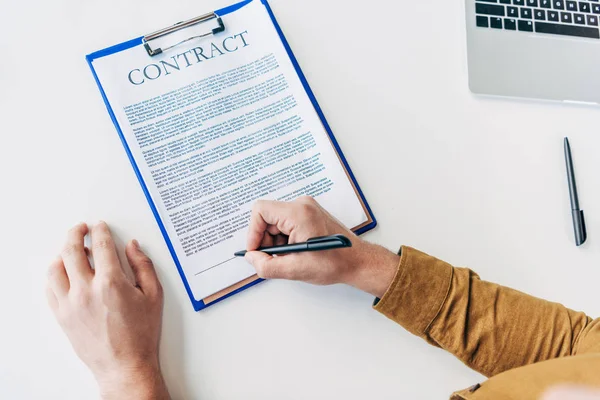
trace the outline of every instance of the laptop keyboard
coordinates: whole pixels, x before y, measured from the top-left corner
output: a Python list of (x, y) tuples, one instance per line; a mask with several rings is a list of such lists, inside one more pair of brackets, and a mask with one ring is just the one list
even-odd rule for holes
[(477, 0), (475, 4), (476, 14), (476, 23), (478, 27), (493, 29), (498, 29), (570, 36), (600, 39), (599, 21), (600, 15), (600, 0), (579, 1), (561, 0)]

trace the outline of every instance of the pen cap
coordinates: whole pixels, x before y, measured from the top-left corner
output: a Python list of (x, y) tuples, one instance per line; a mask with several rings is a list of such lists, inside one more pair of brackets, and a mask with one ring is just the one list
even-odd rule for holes
[(326, 250), (334, 248), (341, 248), (352, 247), (352, 242), (346, 237), (342, 235), (331, 235), (333, 236), (320, 237), (309, 239), (307, 242), (307, 247), (308, 251), (313, 251)]
[(574, 225), (574, 229), (576, 245), (580, 246), (586, 242), (587, 237), (587, 233), (584, 216), (583, 210), (572, 210), (573, 221)]
[(351, 247), (351, 241), (346, 237), (340, 234), (335, 235), (319, 237), (312, 238), (307, 240), (307, 243), (311, 244), (324, 243), (337, 243), (344, 246), (349, 247)]

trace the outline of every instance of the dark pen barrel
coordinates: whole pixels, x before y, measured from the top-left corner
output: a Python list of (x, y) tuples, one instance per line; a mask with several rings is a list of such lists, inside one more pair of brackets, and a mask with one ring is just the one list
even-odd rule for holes
[[(294, 253), (309, 252), (335, 249), (352, 247), (352, 241), (340, 233), (335, 235), (318, 237), (310, 239), (306, 242), (262, 248), (256, 250), (271, 255), (278, 255)], [(241, 257), (245, 256), (246, 252), (245, 250), (234, 253), (235, 257)]]
[(294, 244), (281, 246), (277, 246), (271, 247), (267, 249), (259, 250), (271, 255), (278, 255), (290, 253), (308, 251), (307, 243), (297, 243), (299, 244)]
[(574, 170), (571, 150), (570, 145), (568, 138), (565, 138), (564, 142), (565, 160), (566, 160), (567, 176), (570, 196), (571, 206), (572, 210), (579, 210), (579, 201), (577, 191), (577, 187), (574, 174)]
[(571, 150), (569, 140), (565, 136), (564, 143), (564, 148), (570, 197), (572, 215), (576, 246), (580, 246), (586, 242), (587, 236), (584, 214), (580, 207), (574, 170)]

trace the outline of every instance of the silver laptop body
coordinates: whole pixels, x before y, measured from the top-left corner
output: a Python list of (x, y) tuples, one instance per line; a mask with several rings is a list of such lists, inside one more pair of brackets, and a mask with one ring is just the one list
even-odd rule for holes
[(600, 104), (600, 1), (532, 0), (466, 0), (466, 12), (468, 55), (469, 85), (472, 92), (478, 94)]

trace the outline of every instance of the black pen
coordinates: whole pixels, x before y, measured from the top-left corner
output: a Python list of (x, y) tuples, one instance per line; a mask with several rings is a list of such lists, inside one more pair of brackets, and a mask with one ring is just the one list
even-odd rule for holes
[[(333, 235), (331, 236), (319, 237), (310, 239), (305, 242), (264, 248), (260, 248), (256, 251), (260, 251), (270, 255), (277, 255), (293, 253), (308, 252), (328, 250), (353, 247), (351, 241), (346, 237), (342, 235)], [(237, 257), (243, 257), (248, 252), (244, 249), (243, 251), (239, 251), (234, 254)]]
[(567, 174), (570, 196), (571, 207), (574, 229), (576, 245), (581, 246), (587, 240), (587, 234), (583, 210), (580, 209), (577, 189), (574, 171), (571, 151), (569, 141), (567, 137), (564, 138), (564, 149), (566, 162)]

